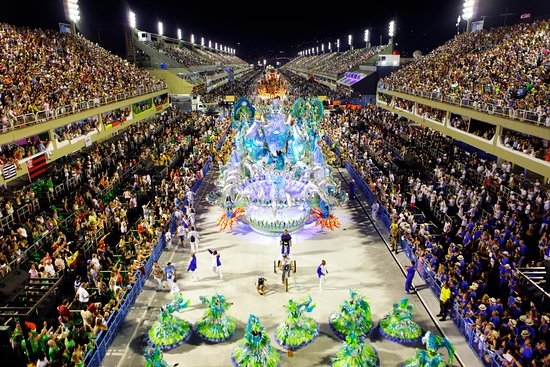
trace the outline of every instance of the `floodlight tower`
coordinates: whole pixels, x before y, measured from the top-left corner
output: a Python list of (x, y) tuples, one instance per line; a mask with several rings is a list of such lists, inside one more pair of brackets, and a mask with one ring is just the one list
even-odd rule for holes
[(467, 23), (466, 32), (470, 32), (471, 28), (471, 21), (474, 16), (476, 4), (476, 0), (465, 0), (463, 6), (462, 20), (463, 19), (467, 21)]
[(369, 29), (366, 29), (364, 35), (364, 39), (366, 46), (366, 48), (370, 48), (370, 33)]
[(348, 41), (349, 49), (352, 50), (353, 50), (352, 36), (350, 33), (348, 36)]
[(392, 45), (394, 41), (395, 29), (395, 23), (392, 19), (389, 24), (388, 34), (389, 36), (389, 40), (388, 45)]
[(73, 34), (76, 34), (76, 24), (80, 19), (80, 15), (79, 11), (78, 0), (67, 0), (66, 4), (68, 12), (70, 23), (71, 21), (71, 30)]
[(131, 38), (129, 42), (130, 42), (131, 46), (130, 49), (131, 49), (133, 61), (134, 65), (136, 65), (136, 45), (135, 34), (134, 34), (136, 30), (136, 15), (133, 11), (129, 11), (128, 14), (128, 21), (130, 29), (130, 34)]

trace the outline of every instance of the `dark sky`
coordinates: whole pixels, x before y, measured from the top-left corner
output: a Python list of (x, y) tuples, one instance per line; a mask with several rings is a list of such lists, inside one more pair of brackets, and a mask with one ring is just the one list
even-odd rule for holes
[[(157, 33), (157, 23), (163, 21), (165, 36), (176, 38), (176, 29), (181, 27), (185, 41), (193, 32), (197, 43), (201, 37), (235, 49), (238, 56), (251, 63), (266, 57), (295, 57), (300, 51), (324, 44), (325, 50), (330, 40), (334, 51), (336, 39), (340, 39), (340, 51), (348, 49), (348, 34), (352, 35), (354, 48), (365, 47), (364, 36), (365, 29), (370, 29), (372, 45), (388, 42), (388, 24), (393, 19), (396, 23), (395, 46), (407, 57), (416, 49), (426, 53), (450, 39), (457, 32), (456, 21), (458, 15), (462, 13), (463, 0), (443, 0), (352, 2), (340, 3), (336, 1), (323, 6), (320, 2), (305, 4), (299, 1), (288, 2), (283, 0), (258, 4), (217, 3), (200, 0), (163, 0), (159, 1), (133, 0), (79, 0), (81, 19), (77, 29), (86, 37), (123, 56), (123, 31), (128, 24), (128, 11), (132, 10), (136, 15), (137, 29)], [(58, 28), (58, 22), (66, 21), (63, 0), (31, 0), (26, 2), (12, 3), (8, 10), (5, 6), (0, 13), (0, 21), (34, 27)], [(478, 16), (485, 16), (486, 25), (492, 26), (515, 23), (521, 14), (531, 12), (532, 18), (550, 18), (550, 0), (479, 0)]]

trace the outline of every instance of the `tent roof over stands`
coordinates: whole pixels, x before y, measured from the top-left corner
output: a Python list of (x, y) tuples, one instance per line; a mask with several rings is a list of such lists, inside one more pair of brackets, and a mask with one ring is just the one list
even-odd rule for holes
[(28, 273), (18, 269), (11, 272), (0, 280), (0, 299), (2, 300), (0, 306), (0, 318), (4, 321), (12, 317), (17, 317), (28, 318), (34, 316), (38, 312), (37, 309), (51, 300), (51, 296), (56, 292), (61, 284), (63, 277), (55, 278), (39, 278), (30, 280)]

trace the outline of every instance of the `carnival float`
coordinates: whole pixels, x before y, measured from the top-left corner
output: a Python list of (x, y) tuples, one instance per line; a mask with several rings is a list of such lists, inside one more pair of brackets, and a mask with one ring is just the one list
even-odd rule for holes
[(234, 148), (228, 159), (220, 169), (215, 189), (207, 197), (208, 201), (223, 208), (216, 223), (220, 230), (228, 230), (238, 223), (248, 224), (252, 230), (265, 235), (279, 235), (285, 229), (295, 232), (312, 223), (324, 229), (333, 230), (341, 226), (339, 219), (331, 211), (346, 202), (349, 196), (341, 188), (340, 181), (333, 175), (333, 167), (327, 163), (321, 147), (322, 141), (319, 124), (323, 116), (323, 104), (318, 98), (298, 98), (291, 106), (287, 100), (276, 99), (260, 102), (256, 108), (249, 99), (242, 97), (235, 103), (232, 115), (232, 129), (234, 129)]

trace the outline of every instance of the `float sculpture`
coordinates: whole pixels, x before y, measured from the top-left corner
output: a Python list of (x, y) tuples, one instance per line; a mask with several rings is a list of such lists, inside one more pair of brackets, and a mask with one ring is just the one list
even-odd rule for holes
[(236, 102), (232, 114), (232, 127), (234, 131), (234, 149), (228, 159), (220, 169), (220, 174), (216, 183), (217, 188), (208, 195), (208, 201), (224, 208), (217, 222), (220, 230), (229, 229), (239, 222), (247, 223), (255, 232), (268, 235), (279, 235), (285, 228), (294, 233), (308, 224), (314, 223), (322, 228), (334, 229), (340, 227), (340, 220), (330, 211), (348, 200), (347, 193), (341, 189), (339, 180), (334, 177), (332, 167), (326, 163), (321, 147), (321, 139), (319, 123), (323, 117), (323, 105), (319, 99), (299, 98), (291, 105), (279, 99), (261, 103), (257, 109), (249, 99), (243, 97)]

